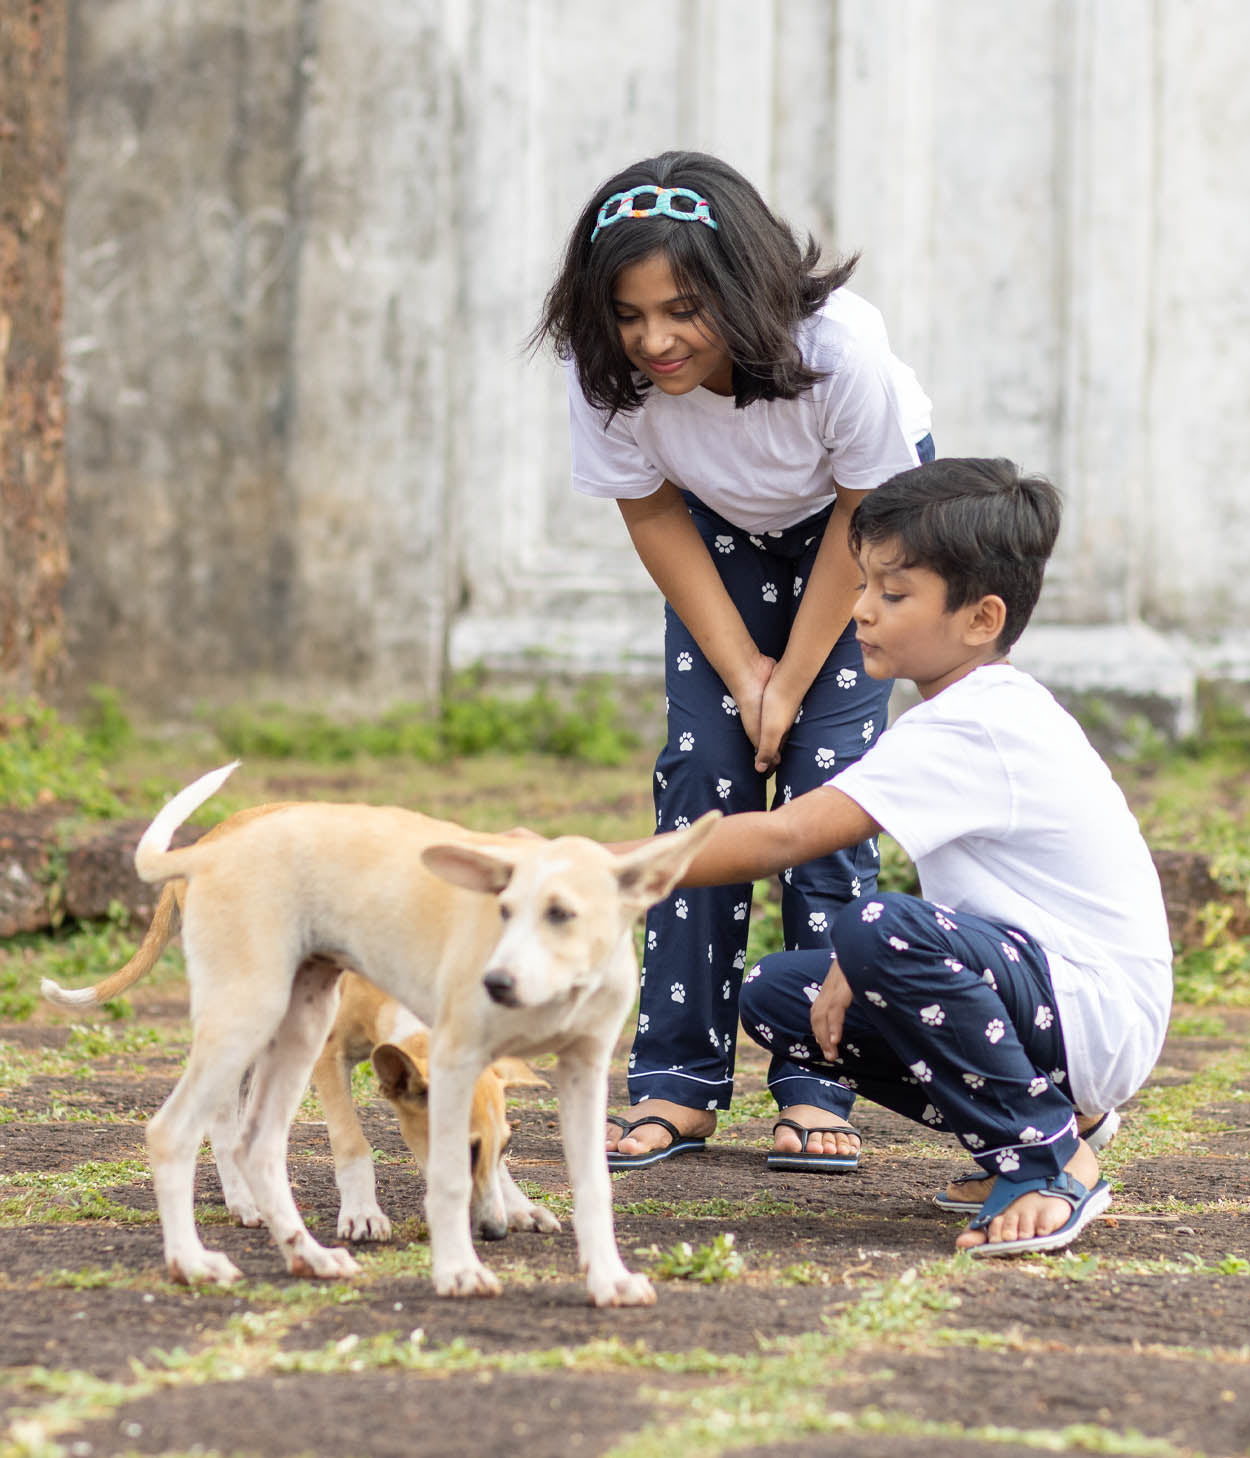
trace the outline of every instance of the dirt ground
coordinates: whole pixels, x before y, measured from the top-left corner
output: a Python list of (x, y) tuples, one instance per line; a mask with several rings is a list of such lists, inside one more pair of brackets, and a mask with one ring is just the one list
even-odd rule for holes
[[(1180, 1153), (1142, 1153), (1116, 1169), (1117, 1205), (1079, 1244), (1079, 1258), (957, 1263), (934, 1279), (925, 1269), (949, 1256), (960, 1223), (928, 1198), (961, 1163), (957, 1148), (866, 1103), (856, 1109), (866, 1142), (860, 1171), (839, 1177), (765, 1172), (766, 1118), (724, 1126), (706, 1151), (616, 1178), (617, 1230), (627, 1262), (646, 1267), (681, 1240), (698, 1247), (729, 1231), (746, 1266), (742, 1278), (709, 1284), (663, 1280), (655, 1308), (600, 1311), (587, 1306), (570, 1233), (514, 1236), (482, 1250), (505, 1284), (497, 1300), (438, 1301), (421, 1273), (371, 1267), (355, 1292), (332, 1300), (304, 1299), (308, 1284), (287, 1279), (267, 1234), (227, 1224), (212, 1163), (203, 1162), (196, 1196), (213, 1245), (225, 1250), (249, 1278), (245, 1289), (187, 1291), (164, 1282), (150, 1180), (100, 1186), (108, 1213), (9, 1215), (0, 1225), (0, 1340), (5, 1454), (404, 1455), (599, 1455), (628, 1448), (633, 1433), (663, 1418), (686, 1450), (787, 1458), (816, 1451), (868, 1458), (1015, 1458), (1063, 1431), (1051, 1449), (1225, 1458), (1250, 1451), (1250, 1125), (1241, 1087), (1213, 1114), (1223, 1129), (1187, 1139)], [(179, 1074), (180, 1047), (159, 1044), (144, 1052), (98, 1058), (87, 1075), (37, 1076), (8, 1090), (0, 1133), (0, 1175), (67, 1174), (89, 1161), (144, 1159), (142, 1118), (157, 1108)], [(697, 1409), (740, 1410), (752, 1372), (701, 1372), (691, 1353), (759, 1357), (782, 1387), (790, 1365), (778, 1340), (829, 1331), (853, 1309), (863, 1335), (804, 1373), (804, 1395), (833, 1425), (751, 1443), (738, 1427), (724, 1449), (680, 1426)], [(378, 1363), (311, 1372), (249, 1357), (240, 1317), (274, 1316), (274, 1352), (343, 1354), (388, 1334), (448, 1360), (422, 1371)], [(515, 1101), (514, 1174), (557, 1197), (569, 1193), (550, 1099), (527, 1091)], [(378, 1191), (406, 1241), (425, 1239), (418, 1222), (422, 1184), (380, 1099), (365, 1109), (366, 1130), (381, 1153)], [(324, 1126), (307, 1119), (292, 1131), (291, 1168), (298, 1200), (323, 1240), (332, 1239), (337, 1201)], [(1250, 1015), (1226, 1012), (1220, 1036), (1174, 1037), (1159, 1065), (1158, 1082), (1175, 1085), (1245, 1043)], [(872, 1322), (872, 1292), (907, 1291), (910, 1279), (939, 1295), (943, 1307), (919, 1324)], [(64, 1024), (0, 1023), (0, 1042), (28, 1051), (65, 1042)], [(136, 1022), (177, 1030), (184, 1010), (169, 999), (139, 1005)], [(156, 1390), (135, 1370), (171, 1372), (214, 1349), (221, 1360)], [(613, 1353), (511, 1367), (502, 1357), (577, 1351), (610, 1340)], [(740, 1053), (741, 1093), (763, 1088), (761, 1059), (749, 1047)], [(1145, 1116), (1128, 1106), (1122, 1138), (1129, 1146)], [(635, 1371), (625, 1354), (636, 1349), (649, 1359)], [(60, 1390), (39, 1369), (62, 1373)]]

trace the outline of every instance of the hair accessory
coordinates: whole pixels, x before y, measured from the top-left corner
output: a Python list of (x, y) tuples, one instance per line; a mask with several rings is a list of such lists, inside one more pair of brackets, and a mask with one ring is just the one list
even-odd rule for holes
[[(603, 229), (624, 218), (645, 218), (660, 215), (680, 221), (698, 221), (715, 230), (719, 224), (710, 216), (709, 203), (696, 192), (685, 188), (669, 188), (647, 185), (611, 195), (599, 209), (595, 228), (591, 236), (592, 243)], [(641, 208), (635, 207), (635, 197), (654, 197), (653, 206)], [(674, 207), (674, 199), (684, 200), (689, 206)]]

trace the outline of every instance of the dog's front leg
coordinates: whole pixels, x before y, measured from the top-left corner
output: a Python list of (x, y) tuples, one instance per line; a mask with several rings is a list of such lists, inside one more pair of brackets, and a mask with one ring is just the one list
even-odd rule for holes
[(474, 1083), (488, 1059), (466, 1056), (463, 1051), (450, 1053), (436, 1032), (431, 1041), (429, 1108), (429, 1153), (425, 1205), (430, 1234), (433, 1283), (439, 1296), (488, 1296), (500, 1293), (499, 1281), (480, 1261), (472, 1245), (470, 1222), (472, 1186), (469, 1158), (470, 1113)]
[(561, 1053), (556, 1073), (562, 1134), (574, 1197), (573, 1218), (581, 1264), (586, 1271), (591, 1302), (597, 1306), (650, 1305), (657, 1297), (647, 1276), (630, 1272), (622, 1262), (614, 1234), (611, 1185), (602, 1136), (607, 1110), (607, 1084), (610, 1047), (588, 1039)]

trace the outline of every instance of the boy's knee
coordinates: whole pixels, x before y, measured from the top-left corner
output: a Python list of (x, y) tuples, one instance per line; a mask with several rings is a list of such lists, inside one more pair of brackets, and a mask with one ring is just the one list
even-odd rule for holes
[(852, 902), (836, 917), (833, 928), (833, 941), (839, 966), (851, 987), (858, 990), (858, 982), (875, 977), (891, 958), (890, 938), (898, 937), (916, 899), (897, 892), (885, 892)]

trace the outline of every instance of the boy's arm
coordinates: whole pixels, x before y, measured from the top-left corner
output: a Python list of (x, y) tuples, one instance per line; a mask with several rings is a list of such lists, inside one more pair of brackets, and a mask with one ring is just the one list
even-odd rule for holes
[(688, 887), (744, 883), (857, 844), (880, 831), (880, 827), (855, 801), (832, 785), (822, 785), (771, 811), (741, 813), (727, 816), (716, 825), (679, 882)]

